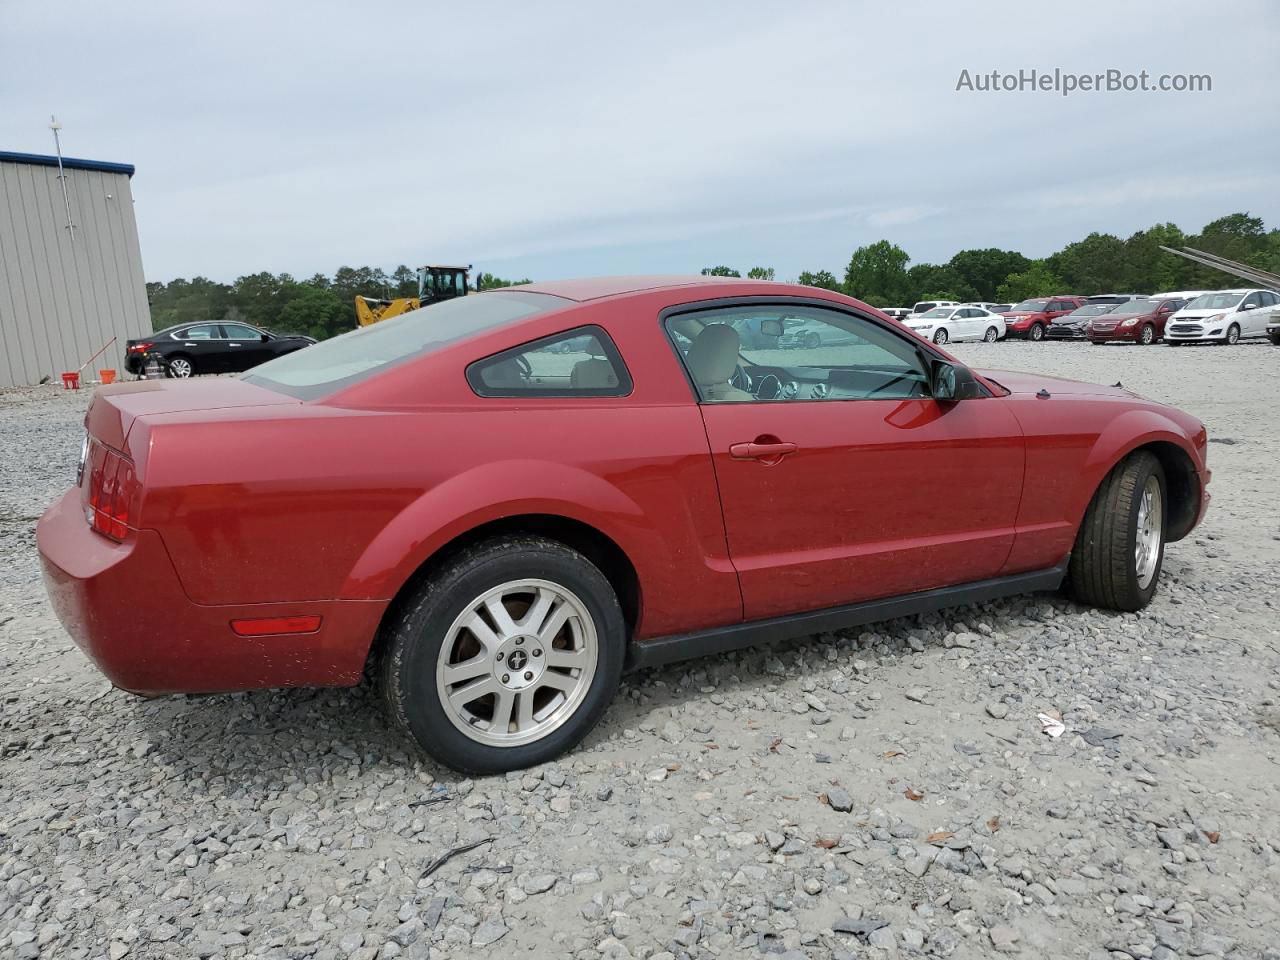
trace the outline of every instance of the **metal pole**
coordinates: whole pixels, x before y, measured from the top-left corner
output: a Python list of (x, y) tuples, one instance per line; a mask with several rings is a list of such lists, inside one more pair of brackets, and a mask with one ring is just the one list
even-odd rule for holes
[(67, 221), (65, 226), (69, 230), (71, 239), (74, 240), (75, 225), (73, 221), (71, 209), (60, 147), (59, 132), (62, 126), (56, 121), (56, 117), (51, 116), (50, 128), (53, 132), (59, 172), (58, 178), (60, 182)]

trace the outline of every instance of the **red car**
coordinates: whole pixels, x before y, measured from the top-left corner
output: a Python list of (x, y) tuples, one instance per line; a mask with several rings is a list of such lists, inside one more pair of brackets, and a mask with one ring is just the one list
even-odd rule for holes
[[(52, 604), (71, 635), (117, 687), (146, 694), (357, 684), (371, 658), (392, 714), (430, 755), (460, 770), (494, 773), (548, 760), (575, 745), (604, 713), (625, 666), (640, 667), (1063, 584), (1083, 603), (1132, 612), (1154, 593), (1166, 543), (1187, 536), (1208, 506), (1205, 427), (1193, 417), (1123, 390), (1028, 374), (974, 371), (857, 300), (808, 286), (717, 278), (597, 278), (497, 290), (433, 305), (276, 359), (236, 378), (146, 381), (100, 388), (90, 405), (80, 480), (38, 523), (38, 542)], [(770, 345), (796, 319), (829, 333), (818, 346), (783, 350)], [(762, 346), (744, 347), (738, 328), (760, 329)]]
[(1006, 336), (1039, 341), (1043, 340), (1050, 323), (1056, 318), (1076, 310), (1086, 302), (1085, 297), (1073, 296), (1056, 296), (1027, 299), (1013, 306), (1011, 310), (1002, 314), (1006, 321)]
[(1090, 319), (1086, 327), (1086, 335), (1093, 344), (1101, 344), (1114, 341), (1135, 342), (1142, 345), (1152, 345), (1163, 338), (1166, 324), (1170, 316), (1189, 302), (1184, 298), (1137, 298), (1123, 303), (1104, 314)]

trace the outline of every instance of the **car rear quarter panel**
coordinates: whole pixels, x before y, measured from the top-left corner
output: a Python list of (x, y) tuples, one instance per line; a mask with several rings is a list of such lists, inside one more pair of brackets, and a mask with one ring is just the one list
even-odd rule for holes
[(1017, 524), (1019, 533), (1005, 571), (1011, 573), (1030, 571), (1058, 563), (1073, 546), (1075, 535), (1090, 500), (1104, 477), (1122, 458), (1143, 445), (1160, 442), (1172, 443), (1186, 452), (1202, 475), (1206, 464), (1191, 438), (1199, 422), (1178, 411), (1132, 397), (1061, 393), (1042, 399), (1027, 393), (1017, 393), (1008, 398), (1026, 436), (1026, 478)]

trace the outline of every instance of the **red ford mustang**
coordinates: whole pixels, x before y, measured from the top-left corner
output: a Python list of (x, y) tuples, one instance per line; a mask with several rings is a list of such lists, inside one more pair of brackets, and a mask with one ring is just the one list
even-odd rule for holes
[[(604, 278), (525, 286), (446, 301), (276, 359), (234, 379), (148, 381), (100, 388), (90, 407), (79, 484), (43, 515), (37, 530), (49, 594), (68, 632), (118, 687), (146, 694), (356, 684), (372, 658), (392, 714), (434, 758), (464, 771), (497, 772), (545, 761), (574, 746), (602, 716), (626, 665), (644, 666), (1067, 583), (1080, 602), (1124, 611), (1142, 608), (1155, 592), (1165, 544), (1188, 535), (1208, 505), (1205, 427), (1193, 417), (1123, 390), (1025, 374), (972, 371), (870, 307), (836, 293), (796, 285), (712, 278)], [(817, 346), (778, 347), (786, 323), (824, 331)]]

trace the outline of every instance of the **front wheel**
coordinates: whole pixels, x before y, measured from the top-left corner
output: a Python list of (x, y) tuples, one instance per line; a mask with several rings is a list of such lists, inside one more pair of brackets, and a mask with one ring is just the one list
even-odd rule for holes
[(1042, 341), (1045, 336), (1045, 327), (1041, 324), (1037, 323), (1032, 325), (1028, 333), (1029, 339), (1033, 341)]
[(392, 718), (434, 759), (457, 770), (477, 774), (495, 774), (546, 762), (573, 748), (596, 725), (617, 690), (625, 653), (625, 625), (616, 595), (601, 571), (581, 554), (558, 542), (530, 536), (514, 536), (485, 541), (458, 554), (420, 585), (391, 626), (380, 671), (383, 694)]
[(1227, 333), (1226, 342), (1229, 345), (1235, 345), (1239, 342), (1240, 336), (1240, 329), (1238, 325), (1233, 322), (1228, 329)]
[(1139, 339), (1139, 343), (1144, 346), (1152, 345), (1155, 341), (1155, 328), (1149, 325), (1145, 325), (1140, 332)]
[(940, 328), (935, 333), (932, 339), (935, 344), (942, 345), (948, 343), (949, 339), (948, 331), (944, 328)]
[(1166, 510), (1166, 482), (1159, 459), (1147, 451), (1137, 451), (1118, 464), (1104, 479), (1086, 511), (1070, 559), (1069, 574), (1070, 590), (1076, 600), (1091, 606), (1130, 612), (1145, 608), (1154, 595), (1163, 560)]
[(999, 337), (999, 333), (996, 327), (988, 327), (984, 335), (984, 341), (988, 343), (993, 343), (997, 341)]

